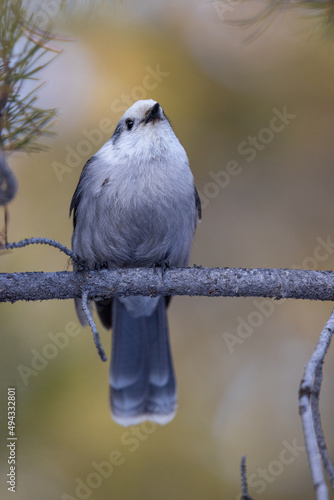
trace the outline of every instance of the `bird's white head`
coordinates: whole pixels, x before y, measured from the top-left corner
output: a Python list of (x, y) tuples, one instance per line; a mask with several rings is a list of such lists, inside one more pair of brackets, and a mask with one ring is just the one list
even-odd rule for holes
[(140, 140), (140, 142), (146, 141), (151, 141), (160, 137), (162, 138), (167, 135), (175, 135), (163, 110), (159, 103), (151, 99), (147, 100), (140, 100), (136, 102), (124, 113), (117, 126), (111, 139), (114, 145), (118, 146), (122, 143), (133, 143)]

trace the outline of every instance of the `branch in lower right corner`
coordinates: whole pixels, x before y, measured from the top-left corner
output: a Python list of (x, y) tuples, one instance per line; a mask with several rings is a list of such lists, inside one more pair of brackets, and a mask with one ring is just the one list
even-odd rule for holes
[(321, 333), (316, 347), (312, 355), (305, 368), (304, 375), (300, 385), (299, 396), (299, 410), (302, 421), (305, 442), (312, 478), (317, 500), (328, 500), (328, 489), (325, 481), (322, 460), (330, 477), (333, 469), (333, 467), (329, 460), (328, 455), (324, 456), (321, 452), (321, 448), (325, 448), (325, 441), (323, 436), (319, 410), (319, 399), (322, 377), (322, 365), (334, 331), (334, 309), (330, 317)]

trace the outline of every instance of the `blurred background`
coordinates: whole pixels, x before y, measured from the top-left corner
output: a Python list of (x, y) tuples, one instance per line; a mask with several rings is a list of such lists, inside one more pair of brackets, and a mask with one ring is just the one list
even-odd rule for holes
[[(47, 83), (38, 101), (40, 107), (57, 107), (56, 137), (48, 140), (48, 153), (11, 155), (10, 163), (19, 181), (19, 192), (10, 206), (9, 242), (40, 236), (54, 238), (69, 247), (73, 224), (67, 213), (83, 164), (111, 135), (124, 111), (138, 99), (152, 98), (162, 105), (189, 157), (203, 206), (203, 217), (196, 234), (191, 263), (211, 267), (334, 269), (334, 198), (333, 194), (334, 64), (333, 39), (329, 36), (332, 2), (296, 2), (262, 16), (270, 1), (159, 0), (69, 3), (63, 10), (60, 1), (29, 2), (41, 27), (52, 20), (56, 31), (72, 41), (55, 43), (65, 51), (40, 75)], [(162, 428), (149, 423), (126, 430), (110, 419), (108, 396), (108, 364), (99, 360), (89, 328), (80, 329), (72, 301), (1, 304), (1, 461), (2, 465), (1, 498), (10, 498), (4, 478), (8, 470), (5, 439), (7, 387), (17, 387), (17, 499), (167, 499), (240, 499), (240, 458), (246, 453), (250, 496), (269, 500), (314, 498), (298, 411), (298, 390), (304, 367), (332, 310), (332, 304), (290, 300), (275, 302), (263, 299), (180, 297), (173, 299), (169, 312), (170, 334), (178, 383), (179, 407), (175, 420)], [(67, 257), (53, 248), (33, 246), (1, 254), (1, 272), (69, 270)], [(321, 400), (321, 411), (328, 450), (334, 457), (334, 349), (327, 354)], [(98, 322), (103, 345), (109, 353), (111, 337)], [(319, 10), (302, 8), (318, 4)]]

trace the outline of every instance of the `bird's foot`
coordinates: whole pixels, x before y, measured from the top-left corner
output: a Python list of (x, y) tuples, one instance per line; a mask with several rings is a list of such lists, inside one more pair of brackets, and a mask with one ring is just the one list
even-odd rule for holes
[(109, 269), (109, 265), (108, 262), (102, 262), (96, 261), (98, 262), (95, 262), (90, 270), (95, 271), (99, 271), (103, 269)]
[(169, 262), (167, 260), (163, 260), (163, 261), (156, 262), (154, 265), (154, 268), (160, 268), (161, 270), (162, 278), (164, 278), (164, 276), (168, 268), (169, 269), (170, 267)]

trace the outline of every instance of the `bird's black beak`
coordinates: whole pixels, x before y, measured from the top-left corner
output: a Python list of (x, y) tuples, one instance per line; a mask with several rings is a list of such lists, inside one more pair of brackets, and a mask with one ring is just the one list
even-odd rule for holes
[(154, 104), (152, 107), (149, 111), (145, 119), (145, 124), (150, 123), (148, 122), (154, 121), (161, 118), (160, 106), (159, 103)]

